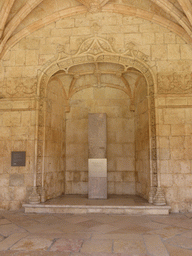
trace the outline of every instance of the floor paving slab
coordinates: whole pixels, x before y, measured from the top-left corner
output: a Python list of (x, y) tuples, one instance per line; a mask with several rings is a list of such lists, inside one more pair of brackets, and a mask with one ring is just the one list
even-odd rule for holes
[(52, 239), (45, 238), (40, 236), (36, 236), (34, 237), (27, 237), (22, 239), (11, 247), (10, 249), (12, 250), (25, 251), (35, 251), (33, 250), (39, 251), (43, 251), (41, 250), (47, 251), (49, 247), (50, 247), (53, 242)]
[(7, 250), (13, 245), (23, 238), (27, 236), (27, 233), (16, 233), (12, 234), (6, 238), (2, 241), (0, 243), (0, 251), (4, 251)]
[(170, 256), (192, 256), (192, 250), (189, 250), (173, 246), (172, 246), (168, 244), (166, 244), (166, 247), (168, 251)]
[(146, 255), (147, 253), (146, 247), (143, 240), (142, 239), (134, 240), (131, 239), (127, 240), (118, 240), (114, 241), (114, 245), (113, 250), (115, 253), (126, 253), (132, 255)]
[(154, 256), (169, 256), (169, 254), (166, 248), (161, 240), (161, 238), (157, 235), (145, 235), (143, 236), (146, 247), (146, 248), (149, 253), (150, 254)]
[(83, 214), (78, 215), (74, 214), (27, 214), (21, 211), (15, 212), (0, 211), (0, 256), (61, 256), (137, 256), (192, 256), (192, 228), (191, 230), (192, 219), (190, 214), (171, 214), (167, 216), (137, 216), (117, 215), (95, 214)]
[(81, 252), (93, 253), (97, 252), (104, 253), (112, 253), (112, 241), (108, 240), (88, 240), (90, 241), (85, 241), (82, 247)]
[(63, 238), (56, 240), (50, 248), (49, 250), (51, 251), (68, 252), (79, 252), (81, 248), (84, 241), (85, 240), (79, 239), (66, 239)]

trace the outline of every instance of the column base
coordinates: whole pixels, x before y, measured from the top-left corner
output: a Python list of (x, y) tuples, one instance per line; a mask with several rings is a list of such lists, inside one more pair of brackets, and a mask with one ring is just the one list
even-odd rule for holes
[(39, 204), (40, 202), (40, 197), (38, 193), (37, 194), (37, 189), (38, 188), (34, 187), (32, 188), (32, 192), (30, 196), (29, 197), (29, 204)]
[(43, 204), (46, 200), (46, 192), (44, 188), (42, 188), (41, 193), (41, 197), (40, 195), (41, 201)]
[(149, 197), (148, 202), (151, 204), (153, 204), (154, 199), (155, 195), (156, 188), (155, 187), (151, 187), (149, 193)]
[(154, 205), (160, 205), (158, 206), (165, 205), (166, 205), (166, 202), (165, 197), (163, 191), (161, 187), (157, 187), (157, 190), (155, 196), (153, 200)]

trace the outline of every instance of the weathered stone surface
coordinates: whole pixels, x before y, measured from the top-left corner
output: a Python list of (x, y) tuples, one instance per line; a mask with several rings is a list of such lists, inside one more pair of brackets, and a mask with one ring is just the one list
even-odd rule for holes
[(12, 174), (11, 176), (10, 174), (9, 185), (12, 186), (23, 186), (24, 184), (24, 175), (22, 174)]
[(107, 199), (107, 159), (89, 159), (89, 164), (88, 171), (89, 175), (88, 190), (88, 195), (89, 199)]
[(107, 138), (107, 125), (106, 114), (102, 114), (92, 113), (88, 115), (88, 133), (89, 153), (89, 158), (106, 158), (106, 154)]

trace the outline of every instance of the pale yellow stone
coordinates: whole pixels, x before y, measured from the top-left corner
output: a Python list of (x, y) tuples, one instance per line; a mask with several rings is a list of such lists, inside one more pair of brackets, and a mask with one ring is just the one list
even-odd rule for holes
[(176, 35), (173, 33), (164, 33), (164, 43), (167, 44), (172, 44), (172, 45), (176, 43), (175, 41), (176, 39)]
[(169, 148), (170, 144), (169, 146), (169, 138), (167, 137), (160, 137), (159, 140), (160, 148)]
[(173, 175), (171, 174), (167, 174), (163, 173), (162, 175), (161, 173), (161, 185), (167, 187), (171, 187), (173, 184)]
[(181, 124), (185, 123), (185, 110), (183, 109), (166, 109), (164, 112), (164, 123), (167, 124)]
[(172, 126), (168, 125), (159, 125), (157, 126), (158, 134), (161, 136), (169, 136), (171, 134), (171, 130)]
[(165, 148), (161, 149), (160, 150), (159, 156), (161, 160), (171, 159), (170, 158), (170, 149), (163, 149)]
[(177, 45), (168, 44), (168, 59), (171, 60), (179, 60), (180, 58), (180, 47), (181, 46)]
[(160, 164), (160, 173), (162, 174), (166, 173), (164, 174), (171, 173), (171, 170), (169, 168), (169, 161), (167, 160), (161, 160), (159, 164)]
[(142, 39), (143, 43), (144, 44), (154, 44), (155, 42), (155, 34), (153, 33), (143, 33), (143, 38), (142, 36), (143, 41)]
[(185, 153), (186, 153), (184, 148), (181, 147), (180, 149), (178, 148), (173, 148), (171, 151), (171, 158), (174, 159), (178, 159), (176, 160), (181, 159), (179, 160), (185, 159)]
[(125, 44), (130, 43), (132, 42), (136, 44), (140, 44), (142, 41), (142, 34), (140, 33), (133, 33), (131, 34), (125, 34), (124, 36)]
[(11, 134), (11, 128), (5, 127), (0, 127), (0, 137), (2, 140), (10, 138)]
[(192, 112), (190, 107), (189, 109), (184, 110), (186, 111), (186, 123), (188, 124), (192, 124)]
[(23, 68), (21, 67), (7, 67), (5, 73), (5, 77), (14, 77), (12, 78), (17, 77), (21, 77), (23, 73)]
[(184, 138), (182, 136), (179, 136), (175, 137), (170, 137), (170, 147), (173, 148), (183, 148), (184, 146)]
[(186, 44), (183, 45), (182, 44), (180, 48), (181, 52), (181, 59), (186, 59), (184, 60), (191, 59), (192, 57), (192, 51), (190, 47)]
[[(80, 29), (78, 28), (73, 28), (71, 31), (73, 36), (82, 35), (82, 34), (85, 35), (89, 35), (90, 33), (90, 28), (88, 27), (81, 27)], [(70, 33), (65, 33), (68, 34)]]
[(164, 34), (162, 33), (155, 33), (155, 38), (156, 44), (163, 44), (164, 42)]
[(176, 97), (170, 97), (172, 98), (167, 97), (166, 100), (166, 104), (169, 105), (187, 105), (187, 99), (183, 97), (178, 97), (180, 98)]
[[(24, 50), (39, 50), (39, 45), (40, 41), (39, 38), (34, 38), (34, 37), (32, 38), (26, 38), (22, 39), (19, 43), (20, 48)], [(43, 30), (41, 30), (41, 37), (45, 36), (45, 33), (44, 35)], [(37, 33), (39, 32), (34, 32)], [(35, 36), (34, 34), (33, 36)], [(40, 35), (40, 32), (39, 33)]]
[(72, 18), (68, 18), (70, 19), (65, 19), (57, 21), (56, 24), (56, 28), (70, 28), (74, 27), (74, 21), (76, 21)]
[(168, 56), (168, 49), (166, 45), (153, 45), (152, 48), (152, 59), (155, 60), (167, 60)]
[(122, 32), (125, 33), (135, 33), (139, 32), (139, 26), (137, 25), (128, 25), (124, 27), (123, 26)]
[(171, 132), (172, 136), (185, 135), (186, 127), (184, 124), (174, 124), (176, 125), (171, 125)]
[(148, 24), (143, 23), (145, 24), (141, 24), (140, 27), (140, 32), (148, 33), (149, 32), (150, 33), (155, 32), (155, 33), (159, 32), (159, 25), (151, 23), (146, 23)]

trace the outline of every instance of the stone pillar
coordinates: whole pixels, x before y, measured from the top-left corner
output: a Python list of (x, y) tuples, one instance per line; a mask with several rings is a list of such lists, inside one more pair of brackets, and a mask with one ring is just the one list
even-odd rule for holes
[(107, 199), (107, 164), (106, 153), (107, 139), (106, 118), (106, 114), (102, 114), (92, 113), (88, 115), (88, 140), (89, 148), (88, 171), (88, 175), (89, 179), (88, 184), (88, 198), (91, 199)]

